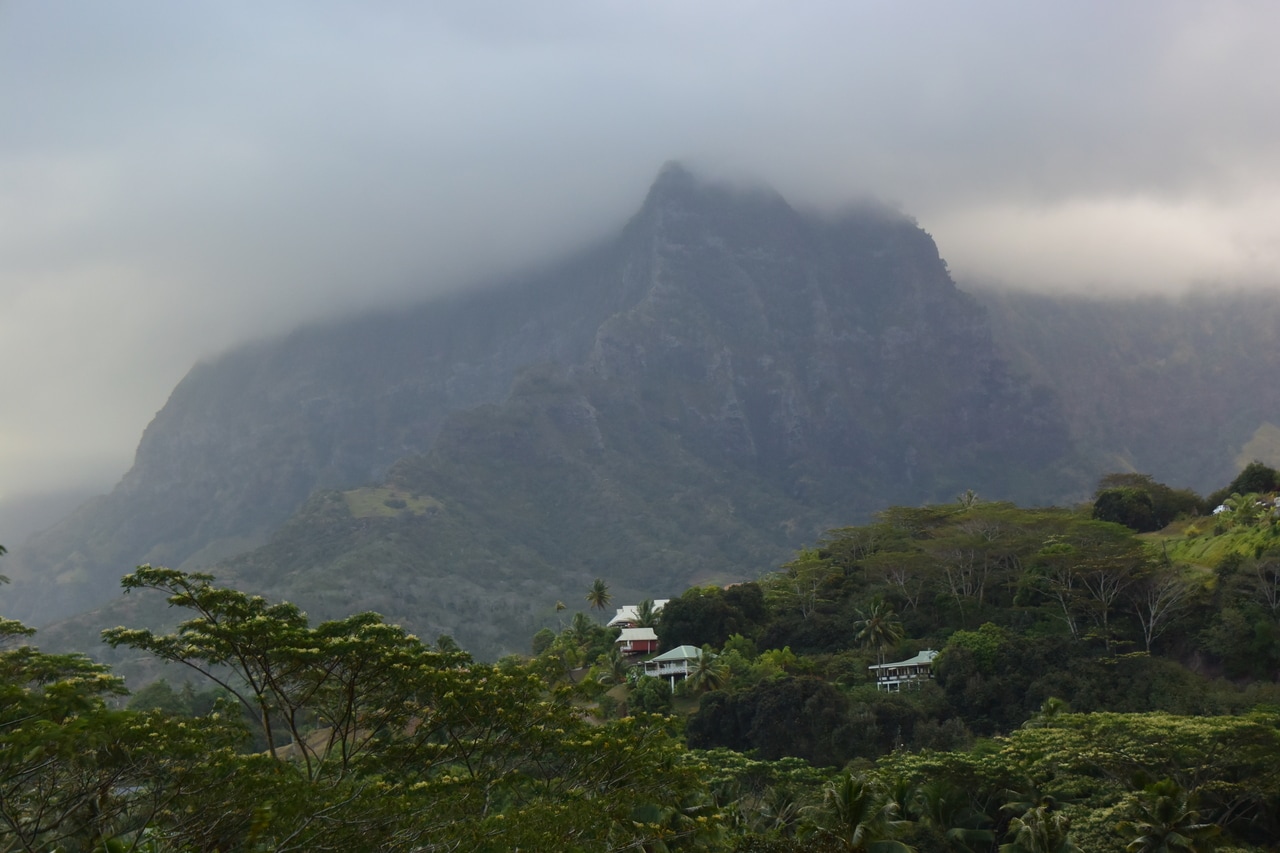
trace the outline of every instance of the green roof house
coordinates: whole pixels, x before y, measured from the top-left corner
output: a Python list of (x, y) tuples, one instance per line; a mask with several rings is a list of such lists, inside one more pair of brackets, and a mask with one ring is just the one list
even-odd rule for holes
[(932, 663), (938, 654), (935, 650), (928, 649), (920, 652), (913, 657), (902, 661), (873, 665), (869, 667), (876, 680), (877, 689), (889, 692), (899, 692), (904, 685), (918, 688), (921, 682), (932, 678)]
[(698, 647), (690, 645), (682, 645), (660, 655), (653, 657), (643, 663), (645, 676), (664, 677), (669, 677), (673, 686), (677, 677), (682, 679), (688, 676), (693, 668), (702, 657), (702, 650)]

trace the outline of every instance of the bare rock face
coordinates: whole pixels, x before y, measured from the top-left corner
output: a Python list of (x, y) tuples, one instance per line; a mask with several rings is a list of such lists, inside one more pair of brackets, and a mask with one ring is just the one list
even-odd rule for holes
[[(663, 594), (699, 578), (752, 576), (829, 525), (851, 523), (890, 503), (948, 500), (970, 487), (988, 496), (1047, 501), (1062, 493), (1042, 473), (1069, 455), (1067, 432), (1053, 395), (1013, 379), (994, 349), (984, 312), (953, 284), (931, 238), (902, 215), (867, 207), (830, 220), (800, 214), (774, 192), (706, 185), (678, 166), (668, 165), (637, 214), (616, 239), (549, 271), (390, 315), (364, 317), (241, 349), (192, 370), (145, 432), (132, 468), (113, 493), (86, 506), (15, 554), (20, 616), (38, 622), (64, 617), (113, 595), (118, 576), (143, 561), (192, 567), (220, 562), (264, 588), (305, 597), (321, 576), (334, 591), (317, 606), (345, 611), (356, 597), (340, 580), (358, 553), (385, 566), (360, 580), (369, 605), (397, 604), (419, 623), (467, 633), (469, 600), (522, 588), (502, 618), (514, 632), (527, 629), (532, 594), (568, 597), (582, 577), (613, 575), (624, 589)], [(360, 502), (332, 497), (359, 487), (393, 489), (407, 508), (392, 517), (360, 515)], [(501, 630), (474, 629), (473, 642), (495, 651), (511, 641)], [(320, 550), (297, 544), (303, 537), (330, 543)]]
[[(935, 481), (965, 475), (991, 482), (994, 473), (977, 469), (998, 459), (1008, 468), (1044, 465), (1065, 452), (1066, 434), (1052, 400), (1011, 379), (995, 351), (982, 309), (954, 286), (931, 238), (908, 220), (883, 210), (865, 209), (826, 223), (801, 216), (775, 194), (700, 186), (689, 174), (670, 168), (660, 176), (640, 217), (649, 246), (641, 262), (651, 281), (643, 299), (602, 323), (585, 370), (641, 396), (662, 401), (661, 415), (705, 451), (792, 481), (838, 478), (897, 498), (950, 497)], [(823, 491), (835, 499), (845, 490), (832, 481)]]

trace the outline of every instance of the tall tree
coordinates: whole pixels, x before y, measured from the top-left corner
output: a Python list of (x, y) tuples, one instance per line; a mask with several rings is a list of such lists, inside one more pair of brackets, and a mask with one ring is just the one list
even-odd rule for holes
[(210, 788), (226, 783), (216, 767), (240, 740), (243, 730), (221, 714), (190, 721), (167, 717), (161, 713), (114, 709), (111, 700), (125, 693), (122, 681), (80, 654), (52, 655), (24, 642), (35, 632), (12, 620), (0, 620), (0, 850), (99, 850), (128, 848), (113, 841), (173, 809), (176, 803), (205, 796)]
[(816, 611), (819, 605), (827, 601), (824, 595), (824, 587), (838, 572), (819, 550), (806, 548), (799, 551), (795, 559), (784, 565), (781, 571), (772, 576), (769, 588), (770, 596), (781, 605), (797, 609), (803, 619), (809, 619)]
[(1130, 587), (1128, 594), (1135, 615), (1141, 627), (1146, 652), (1150, 653), (1152, 644), (1172, 623), (1173, 618), (1187, 606), (1195, 587), (1171, 567), (1167, 567), (1160, 571), (1153, 572), (1141, 578)]
[(907, 550), (890, 550), (870, 556), (863, 562), (869, 575), (882, 577), (886, 584), (894, 588), (907, 608), (912, 611), (917, 611), (923, 597), (937, 577), (936, 562), (931, 556), (915, 548)]
[(957, 511), (948, 526), (932, 535), (925, 549), (938, 561), (946, 590), (955, 602), (964, 625), (967, 608), (981, 608), (992, 591), (1007, 588), (1021, 570), (1024, 559), (1033, 552), (1044, 536), (1035, 530), (1042, 519), (1006, 503), (979, 504)]
[(874, 599), (866, 612), (858, 611), (859, 619), (854, 625), (856, 641), (862, 646), (875, 648), (877, 655), (877, 664), (883, 664), (886, 648), (899, 642), (904, 634), (903, 627), (891, 606), (881, 598)]
[(728, 668), (720, 658), (712, 652), (710, 646), (703, 646), (701, 655), (687, 677), (688, 686), (696, 693), (703, 693), (721, 688), (727, 683), (729, 675)]
[(1061, 612), (1061, 617), (1073, 640), (1080, 639), (1080, 585), (1076, 569), (1076, 549), (1074, 545), (1053, 535), (1036, 556), (1032, 584), (1056, 603)]
[[(516, 849), (637, 849), (659, 841), (662, 830), (631, 820), (638, 807), (696, 794), (700, 785), (692, 769), (679, 765), (679, 743), (661, 726), (640, 719), (601, 724), (586, 721), (570, 701), (528, 668), (484, 666), (463, 653), (441, 652), (370, 613), (312, 626), (298, 610), (214, 585), (210, 576), (142, 566), (123, 581), (127, 589), (157, 589), (192, 616), (167, 635), (117, 628), (104, 633), (111, 644), (141, 649), (193, 669), (222, 684), (250, 708), (269, 737), (270, 751), (256, 754), (225, 753), (214, 763), (191, 762), (222, 783), (157, 814), (153, 835), (159, 845), (186, 850), (267, 849), (277, 851)], [(181, 729), (203, 739), (202, 729)]]
[(592, 608), (602, 610), (606, 609), (612, 601), (612, 596), (609, 591), (608, 585), (600, 578), (596, 578), (586, 594), (586, 599)]
[(1253, 564), (1255, 583), (1253, 587), (1257, 594), (1258, 599), (1264, 603), (1274, 619), (1280, 616), (1280, 552), (1273, 548), (1265, 552), (1256, 559)]
[(1080, 562), (1075, 567), (1079, 584), (1087, 600), (1087, 611), (1103, 641), (1106, 650), (1110, 652), (1114, 634), (1112, 619), (1117, 607), (1137, 583), (1149, 576), (1152, 569), (1151, 559), (1141, 542), (1130, 537), (1095, 543), (1094, 549), (1082, 554)]

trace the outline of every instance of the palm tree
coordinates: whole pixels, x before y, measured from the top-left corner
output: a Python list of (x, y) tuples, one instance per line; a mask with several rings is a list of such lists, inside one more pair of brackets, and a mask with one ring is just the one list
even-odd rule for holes
[(1010, 841), (999, 846), (1000, 853), (1078, 853), (1079, 849), (1069, 838), (1070, 821), (1067, 816), (1050, 805), (1041, 805), (1028, 810), (1020, 817), (1013, 818), (1009, 830)]
[[(1068, 804), (1072, 801), (1060, 791), (1044, 787), (1036, 780), (1027, 775), (1015, 781), (1016, 787), (1008, 788), (1003, 791), (1004, 804), (1000, 808), (1001, 815), (1011, 818), (1009, 828), (1020, 818), (1014, 817), (1020, 814), (1025, 821), (1036, 810), (1044, 814), (1059, 812), (1064, 804)], [(1068, 707), (1064, 701), (1051, 697), (1042, 706), (1042, 711), (1047, 707), (1051, 709), (1051, 713), (1064, 713), (1063, 709)]]
[(851, 853), (915, 853), (914, 849), (894, 839), (905, 827), (908, 821), (898, 820), (898, 806), (868, 778), (847, 772), (826, 786), (822, 805), (818, 807), (815, 834)]
[(591, 638), (593, 631), (598, 628), (598, 624), (594, 622), (584, 613), (580, 611), (575, 613), (568, 632), (576, 643), (580, 644), (586, 644)]
[(791, 790), (781, 785), (775, 785), (768, 788), (764, 795), (760, 797), (753, 810), (753, 823), (756, 831), (768, 833), (772, 832), (783, 837), (791, 837), (802, 816), (803, 808)]
[(697, 693), (701, 693), (719, 689), (727, 683), (729, 675), (728, 667), (715, 655), (711, 651), (709, 646), (704, 646), (701, 654), (693, 668), (686, 677), (688, 687)]
[(933, 827), (943, 834), (955, 849), (966, 851), (990, 850), (996, 834), (990, 829), (991, 819), (973, 807), (970, 793), (962, 787), (942, 779), (932, 779), (919, 787), (909, 799), (914, 807), (915, 816), (920, 823)]
[(1137, 797), (1135, 803), (1138, 819), (1121, 821), (1116, 827), (1118, 832), (1133, 836), (1125, 849), (1130, 853), (1201, 853), (1211, 848), (1207, 840), (1219, 834), (1220, 828), (1217, 824), (1199, 822), (1199, 813), (1194, 809), (1196, 796), (1187, 794), (1176, 782), (1166, 779), (1148, 786)]
[(902, 624), (897, 618), (891, 605), (876, 597), (872, 602), (867, 612), (858, 611), (859, 621), (855, 623), (855, 640), (863, 646), (874, 646), (877, 651), (877, 664), (883, 664), (885, 649), (901, 640), (904, 636)]
[(1067, 701), (1057, 697), (1049, 697), (1042, 704), (1037, 712), (1023, 724), (1023, 728), (1039, 728), (1050, 727), (1064, 715), (1071, 713), (1071, 708)]
[(601, 670), (597, 677), (597, 681), (602, 684), (611, 685), (623, 684), (627, 683), (628, 664), (621, 652), (619, 647), (613, 646), (607, 654), (601, 656), (598, 660)]
[(660, 611), (655, 607), (654, 600), (650, 598), (640, 602), (636, 609), (636, 623), (633, 627), (642, 628), (651, 628), (656, 627)]
[(1252, 526), (1257, 523), (1261, 515), (1261, 509), (1258, 504), (1260, 496), (1256, 493), (1250, 493), (1243, 495), (1239, 493), (1234, 493), (1222, 503), (1226, 508), (1224, 515), (1229, 526)]
[(607, 584), (601, 579), (597, 578), (589, 589), (586, 595), (586, 599), (592, 608), (602, 610), (606, 609), (612, 600), (612, 597), (608, 590)]

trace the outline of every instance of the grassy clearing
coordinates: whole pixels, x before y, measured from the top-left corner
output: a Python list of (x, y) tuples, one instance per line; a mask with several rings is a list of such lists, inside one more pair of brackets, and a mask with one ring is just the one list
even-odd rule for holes
[(378, 488), (362, 488), (344, 492), (343, 497), (351, 514), (357, 518), (394, 517), (404, 514), (419, 516), (443, 509), (443, 504), (433, 497), (416, 495), (400, 489), (382, 487)]
[(1178, 522), (1159, 532), (1141, 535), (1141, 538), (1164, 550), (1173, 561), (1211, 570), (1230, 554), (1236, 553), (1248, 556), (1254, 556), (1280, 543), (1276, 528), (1266, 524), (1248, 527), (1236, 527), (1214, 534), (1215, 520), (1211, 518), (1200, 518), (1187, 521)]

